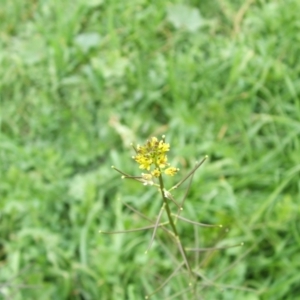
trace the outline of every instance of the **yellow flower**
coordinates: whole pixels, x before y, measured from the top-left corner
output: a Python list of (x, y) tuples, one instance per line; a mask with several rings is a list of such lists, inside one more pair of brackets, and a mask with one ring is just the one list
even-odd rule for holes
[(159, 177), (161, 173), (159, 169), (155, 168), (157, 169), (155, 169), (150, 173), (155, 177)]
[(165, 174), (167, 175), (174, 176), (179, 170), (179, 169), (174, 167), (170, 167), (165, 170), (164, 171)]
[(170, 145), (167, 143), (162, 142), (164, 141), (160, 141), (158, 147), (159, 150), (164, 153), (164, 152), (168, 152), (170, 149)]
[(152, 137), (150, 141), (149, 140), (150, 147), (155, 148), (157, 146), (158, 140), (156, 137)]
[(162, 155), (158, 157), (156, 162), (159, 167), (161, 168), (165, 168), (167, 164), (167, 157), (166, 155)]
[(141, 169), (145, 169), (150, 170), (150, 167), (152, 163), (152, 159), (140, 154), (136, 155), (138, 156), (133, 157), (135, 161), (139, 164)]
[[(162, 140), (159, 141), (156, 137), (151, 137), (143, 146), (137, 145), (137, 147), (133, 147), (136, 152), (136, 156), (133, 156), (133, 158), (139, 165), (139, 169), (144, 169), (148, 171), (155, 177), (159, 177), (161, 174), (161, 170), (169, 166), (167, 162), (167, 157), (166, 152), (170, 151), (170, 144), (165, 143), (165, 137), (163, 136)], [(175, 175), (178, 169), (170, 167), (164, 171), (164, 173), (171, 176)], [(152, 171), (150, 170), (152, 166)]]

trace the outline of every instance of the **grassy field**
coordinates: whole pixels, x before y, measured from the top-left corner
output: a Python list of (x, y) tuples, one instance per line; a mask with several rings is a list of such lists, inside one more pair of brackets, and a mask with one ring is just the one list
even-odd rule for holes
[[(184, 223), (177, 224), (187, 246), (197, 245), (201, 247), (228, 246), (243, 242), (245, 246), (201, 254), (195, 261), (202, 262), (200, 271), (211, 283), (204, 287), (199, 283), (199, 299), (296, 300), (300, 293), (300, 20), (300, 2), (296, 0), (272, 0), (153, 1), (145, 0), (117, 1), (92, 0), (32, 1), (2, 1), (0, 15), (1, 158), (0, 241), (0, 299), (79, 300), (139, 300), (159, 287), (177, 266), (176, 250), (160, 230), (151, 251), (145, 255), (153, 231), (113, 235), (99, 234), (99, 230), (119, 230), (148, 226), (148, 222), (125, 207), (119, 199), (153, 219), (160, 209), (161, 201), (155, 189), (122, 179), (110, 166), (114, 165), (126, 173), (140, 175), (140, 170), (131, 157), (133, 153), (130, 142), (143, 144), (149, 137), (165, 135), (171, 146), (169, 160), (181, 170), (174, 181), (190, 171), (197, 161), (208, 155), (209, 159), (195, 174), (182, 216), (196, 221), (222, 225), (228, 232), (213, 228), (200, 228)], [(150, 299), (191, 299), (188, 293), (180, 293), (188, 286), (183, 277), (177, 276)]]

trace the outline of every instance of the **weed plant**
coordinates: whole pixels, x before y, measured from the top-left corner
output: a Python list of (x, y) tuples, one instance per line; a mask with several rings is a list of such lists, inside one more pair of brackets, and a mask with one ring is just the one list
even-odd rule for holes
[[(110, 169), (114, 165), (129, 174), (137, 174), (128, 156), (131, 143), (166, 134), (176, 152), (170, 162), (172, 166), (180, 166), (180, 173), (175, 177), (165, 176), (164, 183), (168, 188), (176, 184), (178, 176), (183, 176), (195, 167), (197, 159), (209, 154), (209, 161), (195, 173), (180, 217), (209, 224), (222, 224), (223, 228), (203, 228), (178, 219), (176, 224), (183, 247), (221, 247), (245, 242), (245, 246), (201, 253), (186, 252), (193, 269), (201, 263), (202, 275), (214, 282), (204, 290), (206, 299), (293, 300), (299, 298), (300, 266), (299, 260), (300, 244), (300, 87), (299, 20), (300, 2), (296, 0), (261, 0), (163, 1), (133, 0), (129, 1), (95, 0), (11, 1), (3, 0), (0, 11), (0, 77), (1, 123), (0, 148), (0, 299), (83, 300), (138, 300), (155, 291), (184, 261), (168, 232), (158, 228), (150, 250), (144, 255), (155, 229), (127, 234), (101, 235), (97, 231), (114, 231), (153, 226), (162, 204), (155, 187), (139, 185), (133, 178), (121, 181), (118, 174)], [(186, 264), (152, 299), (182, 293), (188, 285)], [(171, 193), (180, 204), (189, 185), (189, 179)], [(168, 199), (173, 214), (177, 214), (177, 205)], [(229, 287), (248, 287), (256, 291), (248, 291)], [(177, 299), (188, 299), (188, 294), (183, 293)], [(166, 214), (160, 223), (169, 221)], [(125, 204), (137, 211), (133, 213)]]
[[(187, 198), (193, 176), (195, 172), (204, 162), (207, 158), (207, 156), (195, 166), (192, 170), (170, 189), (166, 189), (165, 185), (164, 176), (175, 176), (180, 169), (171, 166), (168, 162), (167, 152), (170, 150), (170, 144), (165, 142), (165, 136), (159, 141), (156, 137), (152, 137), (142, 146), (133, 147), (136, 153), (132, 158), (139, 164), (139, 168), (146, 171), (139, 176), (132, 176), (127, 174), (113, 166), (112, 168), (122, 174), (122, 179), (126, 178), (140, 182), (145, 186), (150, 186), (156, 188), (161, 196), (161, 206), (158, 214), (153, 220), (129, 205), (125, 204), (131, 210), (152, 223), (150, 226), (122, 231), (108, 232), (100, 231), (100, 233), (114, 234), (119, 233), (128, 233), (153, 229), (153, 233), (148, 247), (145, 253), (147, 254), (153, 244), (158, 229), (163, 229), (171, 238), (174, 245), (170, 246), (177, 248), (180, 258), (177, 258), (177, 264), (173, 266), (174, 270), (170, 276), (157, 288), (150, 294), (146, 295), (144, 299), (148, 299), (165, 287), (165, 285), (174, 277), (179, 275), (183, 267), (187, 273), (185, 278), (186, 286), (182, 291), (176, 291), (175, 295), (168, 297), (170, 299), (184, 295), (189, 294), (189, 299), (203, 299), (202, 297), (206, 286), (214, 286), (213, 280), (207, 279), (202, 273), (201, 267), (206, 261), (199, 262), (199, 254), (191, 261), (191, 257), (187, 254), (189, 251), (197, 253), (231, 248), (236, 246), (201, 248), (188, 248), (183, 245), (183, 240), (177, 228), (177, 221), (183, 221), (195, 226), (206, 227), (222, 227), (222, 225), (205, 224), (190, 220), (181, 216), (186, 198)], [(172, 191), (178, 189), (187, 179), (191, 179), (182, 199), (179, 203), (174, 198)], [(164, 213), (167, 215), (167, 222), (162, 222)], [(176, 258), (177, 254), (172, 251), (168, 251), (172, 256)], [(176, 209), (176, 213), (172, 213), (172, 204)], [(198, 287), (198, 281), (201, 281), (201, 288)], [(245, 290), (248, 288), (236, 287)], [(244, 245), (241, 242), (239, 246)], [(161, 297), (166, 298), (163, 294)]]

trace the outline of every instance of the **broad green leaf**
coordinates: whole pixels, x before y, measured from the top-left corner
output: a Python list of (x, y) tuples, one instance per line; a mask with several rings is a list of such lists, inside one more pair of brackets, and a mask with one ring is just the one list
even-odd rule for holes
[(101, 38), (99, 34), (94, 32), (89, 32), (91, 33), (84, 33), (77, 35), (75, 39), (75, 43), (85, 52), (89, 51), (90, 49), (99, 45)]
[(177, 4), (179, 5), (174, 5), (170, 6), (167, 10), (167, 18), (170, 23), (172, 23), (173, 26), (178, 29), (184, 28), (189, 31), (193, 32), (199, 29), (202, 24), (202, 18), (201, 18), (199, 10), (197, 8), (193, 8), (186, 5)]

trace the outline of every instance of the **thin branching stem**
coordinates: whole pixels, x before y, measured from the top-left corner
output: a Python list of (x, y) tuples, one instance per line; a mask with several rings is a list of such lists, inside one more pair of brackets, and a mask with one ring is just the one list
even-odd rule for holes
[[(111, 166), (111, 168), (115, 170), (121, 174), (125, 177), (132, 177), (134, 176), (130, 176), (129, 174), (127, 174), (124, 172), (118, 169), (114, 166)], [(139, 178), (141, 177), (136, 177)]]
[(174, 198), (171, 193), (165, 190), (164, 193), (167, 199), (168, 199), (172, 202), (177, 206), (178, 210), (182, 210), (182, 206), (180, 206)]
[(160, 220), (163, 212), (165, 208), (165, 204), (164, 202), (161, 208), (155, 224), (154, 227), (153, 233), (148, 247), (146, 251), (146, 253), (148, 252), (151, 247), (152, 244), (154, 240), (157, 230), (158, 229)]
[(190, 267), (187, 257), (186, 252), (184, 248), (181, 243), (179, 236), (177, 236), (176, 239), (176, 241), (178, 245), (179, 250), (184, 260), (188, 270), (191, 276), (193, 275), (193, 273)]
[(177, 274), (184, 264), (184, 262), (182, 262), (172, 273), (158, 288), (151, 293), (145, 296), (145, 299), (148, 299), (160, 290)]
[(197, 222), (193, 221), (190, 220), (185, 218), (172, 213), (172, 215), (181, 220), (185, 222), (189, 223), (203, 227), (217, 227), (221, 228), (224, 226), (220, 225), (214, 225), (202, 223)]
[(228, 267), (223, 270), (223, 271), (213, 278), (214, 282), (215, 281), (219, 278), (225, 274), (236, 265), (245, 257), (256, 247), (258, 243), (253, 245), (248, 249), (247, 249), (245, 253), (244, 253), (238, 258)]
[(194, 174), (197, 169), (203, 164), (208, 157), (209, 156), (205, 156), (202, 160), (202, 161), (199, 162), (186, 176), (170, 189), (172, 190), (178, 188), (181, 184), (185, 182), (190, 176)]
[(177, 221), (177, 217), (179, 217), (183, 209), (184, 204), (190, 189), (194, 174), (193, 172), (192, 174), (189, 181), (188, 186), (186, 190), (180, 205), (181, 207), (182, 208), (178, 209), (177, 214), (175, 221)]
[(165, 203), (165, 207), (169, 221), (175, 236), (176, 242), (183, 257), (186, 264), (186, 266), (190, 274), (193, 275), (191, 268), (189, 264), (185, 250), (181, 243), (178, 232), (175, 225), (167, 199), (164, 192), (165, 191), (164, 186), (162, 175), (160, 173), (159, 180), (160, 188), (163, 201)]
[(127, 230), (113, 231), (104, 231), (100, 230), (99, 233), (107, 234), (111, 234), (126, 233), (142, 231), (159, 227), (162, 227), (168, 224), (168, 222), (164, 222), (164, 223), (152, 225), (139, 228), (131, 229)]
[[(151, 223), (155, 224), (156, 223), (145, 215), (140, 212), (128, 204), (124, 202), (122, 202), (123, 204), (138, 215), (147, 220)], [(174, 237), (174, 233), (168, 229), (164, 226), (161, 226), (162, 229), (166, 232), (173, 237)], [(163, 222), (165, 223), (161, 223), (166, 225), (170, 223), (168, 222)]]
[[(148, 181), (144, 181), (146, 180), (141, 176), (132, 176), (120, 170), (113, 166), (112, 167), (112, 168), (121, 174), (122, 174), (122, 179), (132, 179), (139, 182), (144, 183), (142, 184), (147, 185), (149, 184), (150, 186), (150, 184), (146, 182)], [(155, 186), (159, 187), (158, 186), (158, 185), (154, 183), (151, 183), (151, 185)]]
[(166, 197), (164, 191), (164, 185), (162, 177), (162, 175), (160, 175), (159, 178), (160, 189), (163, 201), (165, 204), (165, 206), (169, 221), (176, 238), (178, 235), (178, 233), (172, 217), (171, 215), (171, 211)]
[(212, 251), (217, 250), (221, 250), (237, 247), (242, 246), (245, 244), (243, 243), (239, 243), (239, 244), (227, 246), (221, 247), (215, 247), (199, 248), (185, 248), (186, 251), (199, 252)]

